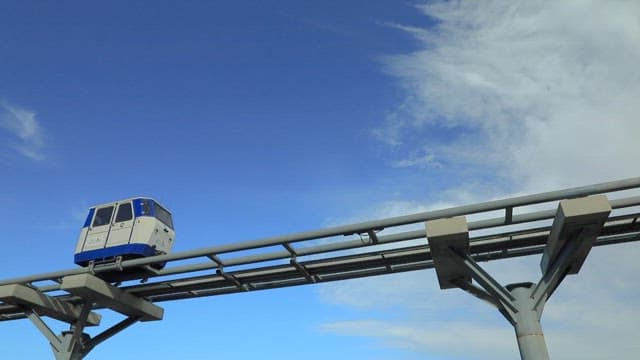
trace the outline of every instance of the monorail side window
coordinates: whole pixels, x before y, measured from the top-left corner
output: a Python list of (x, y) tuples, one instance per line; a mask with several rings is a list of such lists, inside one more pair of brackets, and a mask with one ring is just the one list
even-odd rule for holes
[(119, 205), (118, 210), (115, 221), (116, 223), (126, 221), (133, 219), (133, 213), (131, 205), (132, 204), (128, 202)]
[(165, 209), (159, 205), (160, 204), (155, 203), (155, 212), (156, 218), (172, 229), (173, 229), (173, 225), (172, 218), (171, 214)]
[(102, 208), (97, 210), (93, 223), (93, 227), (99, 226), (106, 225), (110, 223), (114, 208), (113, 206), (109, 206), (109, 207)]

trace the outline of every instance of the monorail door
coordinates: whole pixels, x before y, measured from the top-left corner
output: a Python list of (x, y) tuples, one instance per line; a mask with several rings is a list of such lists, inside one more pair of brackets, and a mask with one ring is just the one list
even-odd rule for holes
[(88, 229), (85, 244), (82, 251), (101, 249), (105, 247), (107, 239), (108, 238), (111, 226), (111, 221), (114, 210), (114, 205), (103, 207), (97, 209), (91, 225)]
[(111, 231), (108, 237), (107, 247), (110, 247), (127, 244), (129, 243), (134, 223), (133, 211), (131, 202), (127, 201), (122, 203), (117, 204), (117, 211), (112, 223)]

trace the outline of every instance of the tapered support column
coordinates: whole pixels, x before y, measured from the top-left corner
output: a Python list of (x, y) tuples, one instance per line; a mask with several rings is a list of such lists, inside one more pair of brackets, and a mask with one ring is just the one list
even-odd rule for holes
[(476, 286), (469, 282), (454, 282), (462, 289), (479, 298), (488, 302), (496, 307), (510, 323), (514, 327), (520, 354), (522, 360), (550, 360), (540, 321), (545, 303), (545, 299), (540, 300), (534, 297), (535, 291), (540, 288), (531, 283), (517, 283), (503, 287), (477, 264), (469, 255), (459, 253), (454, 251), (458, 256), (457, 261), (459, 266), (469, 272), (473, 278), (481, 287)]
[(545, 303), (559, 285), (566, 275), (578, 273), (611, 211), (611, 207), (605, 195), (597, 195), (588, 197), (561, 201), (558, 207), (541, 263), (542, 277), (537, 284), (529, 283), (510, 284), (504, 287), (478, 265), (469, 253), (469, 243), (468, 226), (464, 217), (449, 218), (433, 220), (426, 223), (426, 233), (441, 289), (458, 287), (496, 307), (514, 327), (522, 360), (548, 360), (549, 356), (540, 321)]
[[(99, 344), (139, 321), (157, 321), (163, 318), (164, 310), (148, 301), (134, 296), (92, 275), (85, 274), (67, 276), (62, 279), (60, 289), (85, 300), (81, 305), (73, 305), (59, 300), (27, 286), (17, 284), (0, 286), (0, 300), (7, 303), (19, 305), (29, 309), (25, 314), (45, 337), (49, 341), (56, 360), (83, 360), (89, 352)], [(96, 306), (108, 308), (125, 316), (124, 319), (93, 337), (83, 332), (86, 326), (97, 326), (100, 322), (101, 316), (91, 311)], [(44, 315), (66, 322), (70, 325), (70, 330), (57, 335), (43, 320)]]
[(530, 360), (548, 360), (549, 356), (540, 321), (542, 310), (535, 310), (535, 300), (531, 297), (534, 283), (518, 284), (506, 287), (514, 297), (514, 301), (518, 309), (517, 313), (513, 314), (513, 324), (516, 334), (521, 359)]

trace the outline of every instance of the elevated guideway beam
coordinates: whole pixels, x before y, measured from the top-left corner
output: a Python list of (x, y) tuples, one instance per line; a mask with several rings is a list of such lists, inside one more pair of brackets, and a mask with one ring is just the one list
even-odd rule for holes
[[(499, 308), (512, 323), (517, 323), (524, 312), (516, 310), (527, 302), (526, 298), (535, 295), (536, 304), (543, 304), (566, 274), (577, 272), (583, 263), (574, 255), (567, 266), (558, 269), (556, 264), (573, 244), (569, 239), (579, 236), (590, 239), (590, 244), (570, 251), (586, 255), (590, 247), (640, 240), (640, 177), (618, 181), (425, 212), (416, 214), (230, 244), (85, 268), (78, 268), (0, 281), (0, 321), (29, 318), (52, 344), (53, 349), (66, 349), (59, 359), (79, 359), (98, 344), (136, 322), (160, 320), (164, 312), (153, 303), (350, 279), (424, 269), (436, 268), (440, 285), (446, 288), (459, 287)], [(542, 268), (545, 274), (560, 274), (543, 279), (534, 286), (502, 286), (492, 281), (477, 262), (545, 253)], [(612, 213), (597, 217), (602, 223), (596, 227), (565, 225), (558, 217), (558, 203), (591, 196), (607, 194)], [(99, 324), (98, 310), (109, 309), (122, 314), (125, 319), (91, 339), (83, 335), (82, 328)], [(57, 336), (47, 327), (42, 317), (52, 317), (70, 323), (70, 331)], [(126, 269), (143, 268), (148, 270), (143, 277), (128, 278)], [(440, 221), (444, 226), (438, 234), (429, 233), (435, 226), (424, 228), (425, 223)], [(458, 226), (465, 225), (454, 232), (448, 232), (446, 222), (457, 217)], [(164, 270), (152, 270), (151, 264), (166, 263)], [(113, 284), (99, 278), (105, 274), (119, 282)]]

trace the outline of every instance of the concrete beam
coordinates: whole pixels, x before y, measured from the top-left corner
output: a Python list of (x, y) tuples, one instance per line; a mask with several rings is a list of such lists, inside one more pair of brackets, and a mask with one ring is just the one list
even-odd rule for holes
[(568, 264), (568, 274), (574, 274), (578, 273), (598, 235), (612, 210), (606, 195), (595, 195), (587, 197), (565, 200), (560, 202), (541, 262), (541, 269), (543, 274), (547, 273), (569, 241), (578, 241), (578, 245)]
[(469, 236), (467, 222), (464, 216), (450, 218), (433, 220), (426, 222), (426, 233), (439, 283), (441, 289), (455, 288), (459, 286), (454, 283), (458, 281), (471, 282), (471, 276), (468, 270), (464, 267), (459, 265), (459, 256), (450, 249), (463, 253), (468, 253), (469, 249)]
[[(81, 306), (74, 305), (44, 294), (32, 288), (19, 284), (12, 284), (0, 286), (0, 300), (6, 303), (31, 309), (41, 316), (44, 315), (68, 323), (73, 324), (79, 320), (81, 313)], [(99, 314), (90, 312), (86, 321), (86, 325), (95, 326), (100, 324), (101, 318)]]
[(90, 274), (78, 274), (64, 277), (61, 285), (61, 289), (75, 295), (92, 301), (100, 305), (125, 315), (136, 317), (140, 317), (140, 321), (145, 321), (162, 320), (164, 311), (162, 307), (157, 306), (146, 300), (134, 296)]

